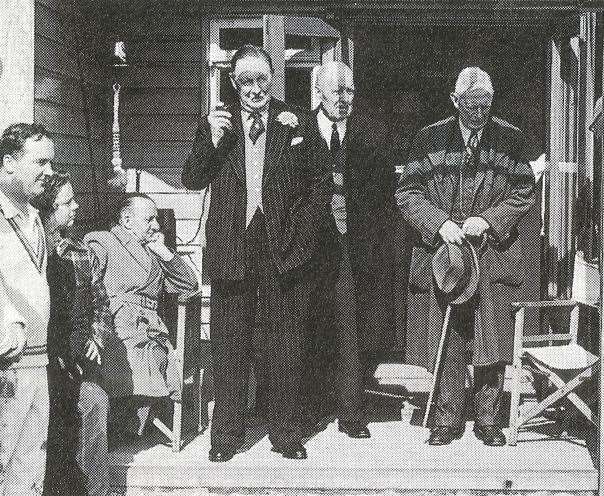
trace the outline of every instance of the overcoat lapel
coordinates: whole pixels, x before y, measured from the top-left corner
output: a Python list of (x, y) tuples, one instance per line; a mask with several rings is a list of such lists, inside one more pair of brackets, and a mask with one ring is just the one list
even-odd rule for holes
[(115, 236), (128, 254), (135, 263), (130, 265), (133, 269), (138, 266), (148, 279), (152, 264), (151, 258), (145, 249), (136, 239), (120, 226), (119, 225), (114, 227), (111, 231)]
[(263, 174), (263, 186), (268, 181), (278, 166), (283, 149), (292, 128), (290, 126), (282, 124), (276, 119), (280, 112), (284, 110), (281, 105), (275, 104), (275, 100), (271, 100), (269, 104), (265, 158)]

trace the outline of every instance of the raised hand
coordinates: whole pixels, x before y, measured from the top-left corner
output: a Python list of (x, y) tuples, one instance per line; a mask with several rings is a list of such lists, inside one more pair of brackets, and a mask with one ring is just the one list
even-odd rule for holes
[(219, 110), (217, 109), (210, 112), (207, 117), (208, 122), (210, 126), (211, 133), (214, 146), (217, 146), (219, 142), (223, 137), (226, 130), (232, 131), (233, 127), (231, 120), (232, 114), (225, 110)]

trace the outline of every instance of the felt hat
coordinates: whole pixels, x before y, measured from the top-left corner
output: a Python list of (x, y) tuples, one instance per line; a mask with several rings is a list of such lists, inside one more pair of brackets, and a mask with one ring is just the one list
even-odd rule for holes
[(458, 305), (467, 302), (475, 293), (478, 287), (479, 277), (479, 265), (477, 253), (472, 244), (465, 239), (462, 245), (458, 245), (450, 243), (445, 243), (438, 248), (432, 260), (432, 269), (437, 288), (443, 293), (449, 304)]

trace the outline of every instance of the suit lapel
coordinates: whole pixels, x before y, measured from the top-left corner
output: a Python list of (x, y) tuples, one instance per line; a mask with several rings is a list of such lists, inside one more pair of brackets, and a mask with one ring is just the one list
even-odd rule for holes
[(232, 114), (233, 131), (237, 139), (234, 152), (235, 153), (230, 155), (230, 160), (237, 176), (244, 185), (246, 183), (245, 170), (245, 137), (242, 122), (240, 105), (236, 105), (230, 110)]
[(312, 120), (309, 131), (309, 139), (314, 146), (309, 148), (317, 155), (315, 163), (330, 164), (332, 159), (330, 151), (325, 140), (321, 134), (318, 126), (317, 115), (320, 110), (320, 106), (319, 109), (315, 110), (312, 115)]
[(285, 109), (272, 98), (269, 104), (269, 110), (267, 128), (267, 132), (265, 156), (263, 175), (263, 186), (267, 182), (272, 174), (278, 166), (283, 148), (290, 134), (291, 127), (277, 121), (278, 114)]

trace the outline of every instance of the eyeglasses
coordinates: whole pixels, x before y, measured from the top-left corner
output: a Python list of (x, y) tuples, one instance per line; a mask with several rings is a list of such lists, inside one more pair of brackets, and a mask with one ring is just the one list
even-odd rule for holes
[(61, 202), (55, 202), (56, 208), (57, 208), (61, 206), (73, 206), (76, 202), (74, 197), (73, 197), (68, 200)]

